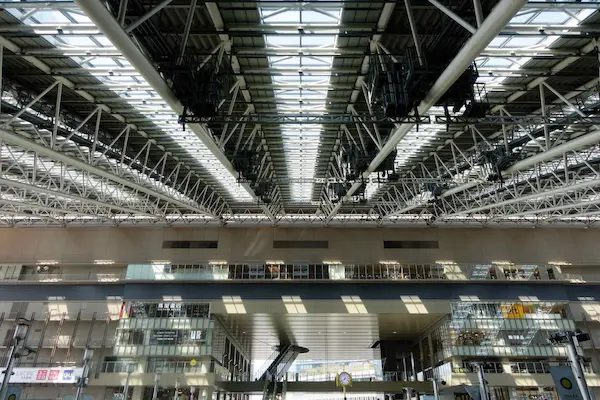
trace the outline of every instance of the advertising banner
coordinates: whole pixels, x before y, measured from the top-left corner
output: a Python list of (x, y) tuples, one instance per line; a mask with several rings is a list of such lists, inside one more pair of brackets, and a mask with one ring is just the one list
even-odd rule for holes
[(83, 372), (83, 368), (47, 367), (49, 368), (14, 368), (10, 383), (54, 383), (58, 384), (71, 383), (76, 383), (76, 378), (81, 376)]
[(550, 366), (549, 370), (554, 382), (556, 390), (561, 400), (583, 400), (577, 381), (570, 366)]

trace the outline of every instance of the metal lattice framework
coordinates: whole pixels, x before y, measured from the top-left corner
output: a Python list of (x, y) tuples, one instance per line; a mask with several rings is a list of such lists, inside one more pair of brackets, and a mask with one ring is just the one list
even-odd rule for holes
[[(384, 1), (227, 2), (111, 0), (14, 1), (0, 1), (0, 67), (2, 71), (2, 100), (0, 111), (0, 225), (36, 225), (209, 224), (341, 226), (370, 225), (542, 226), (571, 225), (594, 226), (600, 216), (599, 177), (600, 110), (599, 1), (477, 0), (461, 3), (420, 0)], [(377, 116), (370, 104), (366, 78), (372, 56), (400, 57), (409, 47), (419, 53), (449, 54), (454, 57), (418, 107), (419, 115), (393, 121)], [(184, 107), (161, 72), (166, 59), (190, 55), (231, 75), (233, 83), (215, 118), (190, 120), (184, 128), (178, 123)], [(446, 114), (434, 104), (471, 63), (476, 62), (492, 113), (477, 120)], [(364, 174), (348, 183), (351, 190), (341, 199), (332, 198), (327, 184), (346, 182), (341, 150), (342, 141), (366, 148), (371, 141), (379, 151)], [(269, 183), (265, 194), (235, 170), (235, 156), (250, 151), (260, 154), (256, 180)], [(482, 153), (503, 149), (518, 158), (495, 179), (489, 179), (498, 171), (480, 160)], [(390, 152), (397, 151), (394, 178), (373, 173)]]

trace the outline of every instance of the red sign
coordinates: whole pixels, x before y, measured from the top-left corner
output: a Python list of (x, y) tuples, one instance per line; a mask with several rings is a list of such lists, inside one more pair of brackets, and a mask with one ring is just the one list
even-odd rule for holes
[(55, 381), (59, 379), (59, 376), (61, 371), (59, 370), (50, 370), (49, 377), (48, 375), (48, 380), (53, 381)]
[(49, 370), (43, 369), (37, 371), (36, 380), (39, 381), (44, 381), (47, 379), (48, 371)]

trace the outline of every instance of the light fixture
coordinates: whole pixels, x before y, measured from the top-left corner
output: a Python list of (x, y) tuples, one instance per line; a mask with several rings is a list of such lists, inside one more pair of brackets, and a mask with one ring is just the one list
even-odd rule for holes
[(549, 261), (548, 264), (551, 265), (558, 266), (573, 265), (570, 262), (564, 261)]
[(512, 265), (514, 264), (510, 261), (504, 260), (501, 260), (497, 261), (491, 261), (492, 264), (497, 265), (505, 265), (507, 266)]
[(58, 261), (54, 260), (39, 260), (41, 261), (37, 261), (37, 265), (55, 265), (59, 263)]
[(329, 265), (341, 265), (342, 263), (341, 261), (333, 260), (326, 260), (322, 261), (322, 264)]
[(284, 265), (285, 263), (284, 261), (280, 260), (268, 260), (267, 259), (266, 264), (275, 265)]
[(382, 261), (379, 261), (379, 264), (386, 265), (393, 265), (400, 264), (396, 261), (392, 260), (386, 260)]
[(115, 264), (115, 261), (111, 260), (94, 260), (94, 264), (99, 265), (111, 265)]
[(227, 261), (221, 260), (218, 260), (214, 261), (209, 261), (209, 265), (227, 265)]
[(167, 260), (152, 260), (151, 263), (153, 265), (170, 265), (171, 263), (171, 261)]

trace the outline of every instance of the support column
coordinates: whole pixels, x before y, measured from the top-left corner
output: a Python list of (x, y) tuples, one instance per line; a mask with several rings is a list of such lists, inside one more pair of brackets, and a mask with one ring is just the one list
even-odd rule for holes
[(429, 352), (430, 366), (432, 370), (432, 377), (433, 379), (437, 378), (434, 375), (435, 360), (433, 346), (433, 342), (430, 334), (429, 333), (427, 337)]

